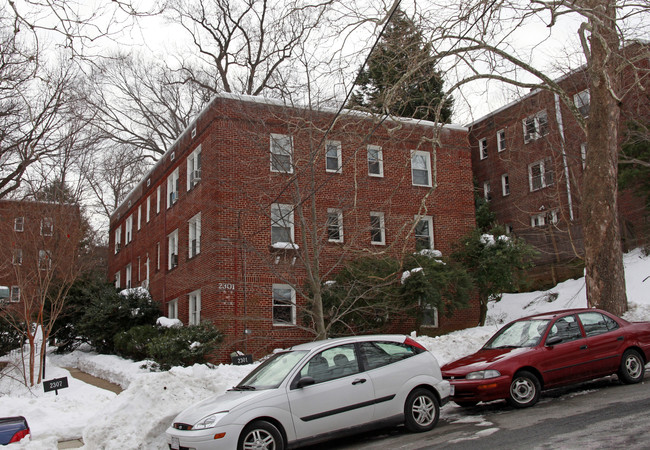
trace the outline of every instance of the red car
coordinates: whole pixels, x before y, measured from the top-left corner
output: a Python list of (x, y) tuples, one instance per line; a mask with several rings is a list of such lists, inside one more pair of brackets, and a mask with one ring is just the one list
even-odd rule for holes
[(502, 328), (476, 353), (445, 365), (441, 368), (444, 379), (448, 379), (454, 388), (453, 401), (461, 406), (472, 406), (481, 401), (505, 399), (514, 407), (521, 408), (535, 405), (542, 390), (616, 374), (623, 383), (631, 384), (643, 381), (645, 366), (650, 356), (650, 323), (631, 323), (602, 310), (594, 309), (575, 309), (538, 314), (513, 321)]

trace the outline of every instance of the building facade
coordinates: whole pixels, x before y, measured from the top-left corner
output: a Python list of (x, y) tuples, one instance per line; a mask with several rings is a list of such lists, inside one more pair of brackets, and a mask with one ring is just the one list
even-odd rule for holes
[[(221, 360), (235, 350), (261, 356), (274, 349), (314, 338), (303, 314), (309, 295), (304, 289), (307, 276), (327, 282), (346, 260), (368, 254), (398, 255), (426, 248), (449, 254), (451, 245), (475, 226), (471, 165), (466, 128), (405, 120), (374, 121), (370, 116), (293, 108), (251, 97), (223, 96), (216, 97), (113, 214), (110, 222), (109, 273), (118, 288), (146, 286), (167, 316), (189, 324), (211, 321), (224, 333)], [(478, 308), (474, 305), (455, 314), (453, 318), (435, 317), (418, 331), (438, 333), (477, 324)], [(416, 323), (395, 323), (395, 331), (411, 332)]]

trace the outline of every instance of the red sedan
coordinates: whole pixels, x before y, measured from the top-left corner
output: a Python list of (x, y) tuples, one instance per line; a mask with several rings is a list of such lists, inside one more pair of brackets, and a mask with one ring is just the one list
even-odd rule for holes
[(472, 406), (481, 401), (505, 399), (516, 408), (532, 406), (538, 401), (541, 390), (548, 389), (610, 375), (615, 373), (623, 383), (632, 384), (643, 380), (646, 363), (650, 356), (650, 323), (631, 323), (602, 310), (594, 309), (575, 309), (538, 314), (513, 321), (500, 330), (476, 353), (445, 365), (441, 369), (444, 378), (450, 381), (455, 391), (452, 400), (461, 406)]

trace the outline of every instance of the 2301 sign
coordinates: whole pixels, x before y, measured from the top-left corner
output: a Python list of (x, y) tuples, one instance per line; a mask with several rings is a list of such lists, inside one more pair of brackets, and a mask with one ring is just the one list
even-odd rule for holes
[(235, 284), (233, 283), (218, 283), (218, 290), (223, 291), (234, 291), (235, 289)]

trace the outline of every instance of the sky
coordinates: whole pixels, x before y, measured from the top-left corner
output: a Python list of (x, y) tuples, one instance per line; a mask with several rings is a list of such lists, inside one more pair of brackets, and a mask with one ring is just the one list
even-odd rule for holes
[[(165, 430), (180, 411), (203, 399), (223, 392), (236, 384), (257, 365), (237, 366), (222, 364), (217, 366), (197, 365), (185, 368), (176, 367), (164, 372), (148, 372), (144, 361), (136, 362), (109, 355), (99, 355), (86, 348), (66, 355), (48, 354), (46, 379), (68, 377), (69, 388), (60, 390), (57, 396), (54, 392), (44, 393), (41, 385), (29, 390), (17, 380), (7, 375), (0, 377), (0, 416), (24, 415), (27, 419), (32, 433), (31, 440), (25, 440), (11, 449), (48, 450), (57, 448), (57, 441), (82, 438), (86, 449), (122, 449), (127, 448), (156, 449), (165, 447)], [(505, 294), (499, 303), (490, 302), (486, 325), (454, 332), (434, 338), (412, 334), (415, 339), (431, 351), (441, 365), (477, 351), (500, 327), (511, 320), (536, 313), (586, 306), (585, 281), (581, 278), (564, 282), (548, 290), (517, 294)], [(637, 249), (624, 256), (625, 270), (629, 308), (624, 318), (631, 321), (650, 321), (650, 258)], [(72, 367), (120, 385), (125, 390), (119, 395), (84, 383), (72, 377), (66, 367)], [(442, 408), (441, 419), (452, 422), (465, 420), (460, 408), (451, 402)], [(4, 361), (15, 362), (17, 354), (0, 357)], [(550, 302), (551, 294), (557, 294), (557, 298)]]

